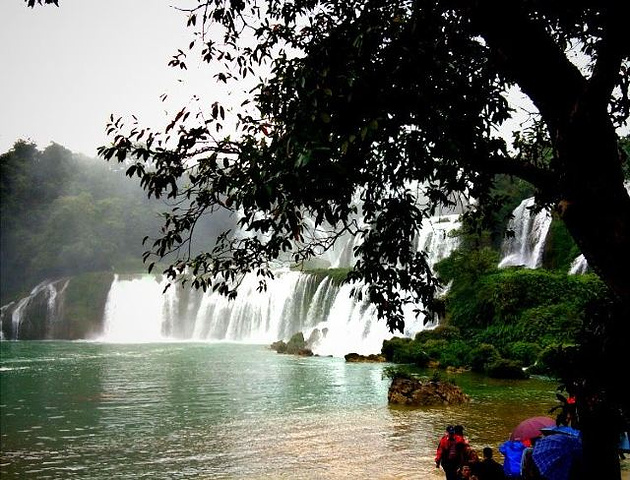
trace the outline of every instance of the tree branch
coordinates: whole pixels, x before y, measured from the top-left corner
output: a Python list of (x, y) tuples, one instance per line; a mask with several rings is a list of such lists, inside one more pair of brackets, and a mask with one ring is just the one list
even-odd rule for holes
[(532, 20), (520, 6), (520, 2), (497, 0), (477, 0), (470, 9), (472, 25), (486, 41), (493, 54), (493, 59), (504, 73), (519, 85), (523, 92), (530, 97), (550, 127), (553, 134), (568, 121), (577, 100), (586, 88), (586, 81), (576, 66), (571, 63), (562, 50), (545, 30), (543, 25)]
[(606, 16), (606, 30), (602, 39), (598, 44), (597, 53), (597, 60), (592, 74), (588, 82), (585, 97), (590, 105), (597, 105), (606, 108), (613, 90), (618, 83), (620, 69), (623, 59), (630, 56), (630, 42), (627, 35), (626, 24), (629, 9), (625, 2), (619, 2), (611, 7)]
[(509, 157), (494, 156), (494, 157), (477, 161), (473, 167), (484, 173), (497, 174), (502, 174), (515, 176), (528, 182), (544, 193), (548, 191), (557, 183), (557, 178), (551, 171), (541, 168), (530, 163), (521, 162)]

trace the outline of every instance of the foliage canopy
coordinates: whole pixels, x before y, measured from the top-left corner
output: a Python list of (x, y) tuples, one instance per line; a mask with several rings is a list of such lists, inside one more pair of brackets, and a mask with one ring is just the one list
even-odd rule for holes
[[(615, 129), (628, 120), (627, 42), (623, 41), (621, 2), (468, 2), (448, 1), (252, 2), (198, 1), (186, 11), (195, 35), (187, 51), (179, 50), (169, 64), (184, 69), (190, 56), (197, 53), (214, 68), (216, 81), (240, 85), (260, 75), (242, 106), (233, 109), (217, 100), (206, 113), (183, 107), (162, 133), (111, 117), (109, 128), (113, 143), (100, 149), (102, 157), (128, 162), (128, 175), (138, 177), (150, 196), (171, 198), (178, 204), (166, 217), (162, 235), (153, 242), (144, 259), (177, 251), (182, 255), (165, 272), (173, 279), (182, 275), (196, 287), (211, 288), (233, 297), (242, 275), (253, 271), (261, 277), (261, 289), (272, 275), (271, 264), (285, 254), (298, 264), (330, 248), (341, 235), (352, 234), (362, 238), (355, 252), (358, 259), (348, 279), (366, 283), (368, 296), (392, 330), (402, 329), (404, 304), (429, 305), (436, 286), (424, 253), (416, 251), (413, 241), (423, 220), (445, 206), (471, 198), (490, 211), (501, 203), (491, 190), (496, 173), (518, 176), (534, 185), (542, 203), (562, 205), (564, 220), (589, 260), (613, 289), (625, 295), (629, 282), (619, 279), (619, 262), (607, 258), (622, 250), (619, 242), (604, 252), (600, 245), (614, 239), (592, 240), (582, 225), (594, 202), (618, 205), (611, 218), (630, 211), (630, 199), (625, 191)], [(208, 251), (194, 256), (187, 249), (199, 218), (223, 208), (238, 214), (243, 236), (228, 232)], [(518, 85), (537, 107), (531, 126), (518, 134), (512, 151), (496, 130), (515, 113), (506, 99), (509, 88)], [(570, 51), (578, 51), (589, 61), (590, 78), (569, 60)], [(585, 128), (594, 147), (582, 148)], [(480, 208), (469, 208), (468, 215), (476, 215)], [(181, 210), (178, 201), (190, 201)], [(598, 160), (588, 155), (596, 149)], [(629, 263), (627, 249), (622, 264)]]

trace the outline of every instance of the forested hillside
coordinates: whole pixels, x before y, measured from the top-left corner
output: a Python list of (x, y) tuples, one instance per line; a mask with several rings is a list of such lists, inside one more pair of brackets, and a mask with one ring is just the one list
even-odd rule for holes
[[(143, 236), (156, 234), (162, 223), (159, 213), (166, 208), (163, 202), (148, 198), (136, 183), (124, 175), (125, 165), (113, 164), (73, 153), (62, 146), (54, 143), (42, 150), (31, 142), (17, 141), (10, 150), (0, 155), (1, 224), (0, 228), (1, 304), (24, 295), (41, 280), (94, 271), (143, 271), (142, 253), (146, 248), (142, 244)], [(208, 224), (198, 233), (211, 240), (214, 229)]]

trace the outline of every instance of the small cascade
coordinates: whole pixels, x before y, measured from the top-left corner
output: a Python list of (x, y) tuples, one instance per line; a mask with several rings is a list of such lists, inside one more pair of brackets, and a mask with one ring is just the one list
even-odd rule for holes
[(502, 247), (502, 259), (499, 264), (499, 268), (511, 266), (524, 266), (528, 268), (537, 268), (541, 265), (544, 246), (552, 219), (547, 211), (543, 210), (534, 215), (532, 211), (535, 204), (534, 196), (522, 201), (520, 205), (513, 211), (513, 217), (508, 224), (508, 229), (514, 233), (514, 237), (506, 238)]
[(575, 258), (571, 265), (569, 270), (569, 274), (573, 275), (574, 274), (582, 274), (587, 273), (589, 267), (586, 259), (583, 254), (582, 254)]
[(431, 218), (427, 225), (424, 225), (419, 234), (417, 242), (417, 251), (423, 250), (427, 253), (429, 265), (433, 268), (436, 263), (450, 255), (457, 247), (459, 243), (458, 238), (451, 234), (461, 227), (461, 223), (459, 219), (459, 214), (451, 214), (438, 217)]
[[(458, 238), (449, 234), (461, 227), (460, 214), (450, 214), (440, 216), (432, 217), (423, 223), (422, 227), (415, 242), (417, 251), (423, 250), (427, 253), (430, 266), (434, 266), (438, 261), (446, 257), (458, 246)], [(329, 261), (332, 268), (340, 268), (352, 266), (356, 260), (354, 253), (355, 247), (359, 245), (361, 239), (358, 237), (347, 235), (338, 240), (333, 250), (327, 253), (326, 257)]]
[[(63, 295), (69, 280), (63, 279), (54, 281), (44, 281), (37, 285), (28, 296), (4, 306), (0, 314), (0, 339), (10, 339), (15, 340), (37, 338), (50, 338), (54, 337), (53, 326), (60, 319), (60, 315), (63, 304)], [(10, 325), (4, 324), (10, 317)]]

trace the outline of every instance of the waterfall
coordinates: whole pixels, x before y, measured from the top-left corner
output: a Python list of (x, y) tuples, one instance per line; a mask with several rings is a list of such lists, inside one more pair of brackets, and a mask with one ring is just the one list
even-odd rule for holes
[(502, 259), (499, 264), (500, 268), (511, 266), (524, 266), (528, 268), (536, 268), (541, 265), (544, 246), (551, 222), (551, 215), (544, 209), (533, 216), (532, 211), (535, 204), (534, 196), (522, 201), (520, 205), (514, 210), (513, 215), (508, 224), (508, 229), (514, 233), (514, 237), (506, 238), (502, 246)]
[(416, 250), (420, 251), (424, 250), (428, 256), (428, 263), (433, 268), (436, 263), (450, 255), (457, 247), (459, 243), (458, 238), (452, 234), (461, 226), (459, 218), (459, 214), (451, 214), (432, 218), (421, 230), (418, 236)]
[[(342, 356), (350, 352), (368, 354), (380, 352), (383, 340), (393, 337), (384, 320), (378, 320), (375, 308), (365, 301), (358, 301), (350, 296), (350, 289), (358, 285), (338, 285), (331, 276), (291, 270), (280, 266), (274, 270), (275, 279), (268, 279), (266, 291), (259, 292), (259, 280), (254, 274), (246, 276), (239, 288), (237, 298), (231, 301), (222, 295), (173, 285), (164, 292), (168, 280), (159, 275), (115, 275), (108, 292), (103, 314), (102, 335), (89, 340), (118, 343), (193, 341), (232, 341), (261, 344), (270, 344), (278, 340), (287, 340), (295, 333), (302, 332), (314, 352), (321, 355)], [(64, 332), (56, 323), (64, 323), (62, 308), (64, 293), (68, 282), (44, 282), (36, 287), (29, 296), (10, 306), (3, 307), (1, 321), (10, 316), (12, 329), (0, 327), (6, 338), (19, 339), (23, 328), (28, 322), (29, 338), (53, 338), (56, 332)], [(457, 246), (457, 238), (449, 234), (460, 226), (457, 214), (433, 218), (421, 229), (414, 247), (427, 252), (430, 265), (449, 255)], [(357, 239), (347, 235), (325, 262), (336, 267), (350, 266), (353, 261), (352, 251)], [(415, 315), (414, 306), (405, 306), (405, 336), (412, 336), (424, 328), (423, 318)], [(34, 336), (34, 322), (24, 320), (33, 317), (34, 303), (41, 310), (46, 309), (46, 330), (38, 337)]]
[(164, 286), (164, 281), (157, 280), (155, 276), (147, 275), (122, 279), (116, 274), (107, 298), (104, 316), (104, 332), (101, 340), (111, 342), (149, 342), (163, 340), (167, 337), (163, 334), (164, 312), (166, 298), (162, 293)]
[(573, 260), (569, 270), (569, 274), (583, 274), (587, 272), (588, 268), (588, 263), (586, 259), (583, 254), (581, 254)]
[[(27, 297), (20, 299), (12, 310), (10, 310), (11, 304), (3, 308), (2, 318), (8, 316), (10, 311), (11, 319), (11, 338), (15, 339), (19, 339), (23, 337), (24, 324), (28, 321), (28, 329), (32, 331), (27, 335), (27, 338), (35, 335), (31, 332), (35, 330), (43, 333), (39, 334), (46, 338), (49, 336), (52, 324), (59, 319), (60, 310), (63, 303), (61, 300), (68, 282), (68, 280), (58, 280), (52, 281), (46, 280), (37, 285), (30, 293)], [(43, 311), (36, 311), (43, 303)], [(3, 322), (0, 325), (0, 331), (4, 331)], [(4, 339), (4, 333), (0, 338)], [(38, 318), (43, 316), (43, 322), (41, 318)], [(57, 287), (61, 284), (61, 288)]]
[[(280, 339), (287, 339), (297, 332), (303, 332), (316, 354), (341, 356), (352, 351), (365, 354), (380, 352), (383, 340), (392, 337), (384, 321), (377, 320), (375, 308), (364, 301), (359, 302), (350, 297), (351, 285), (335, 285), (330, 277), (286, 270), (276, 271), (276, 278), (268, 283), (267, 291), (257, 292), (258, 280), (254, 275), (246, 278), (235, 300), (230, 300), (217, 293), (185, 290), (174, 286), (162, 295), (166, 280), (150, 275), (115, 277), (108, 296), (104, 318), (104, 334), (95, 340), (106, 342), (129, 343), (167, 341), (234, 341), (259, 344), (269, 344)], [(413, 335), (423, 328), (423, 322), (410, 311), (407, 320), (407, 335)], [(184, 310), (180, 308), (184, 303), (188, 304)]]
[[(155, 275), (116, 276), (112, 284), (105, 307), (103, 335), (97, 340), (110, 342), (201, 341), (233, 341), (262, 344), (269, 344), (281, 339), (288, 340), (294, 333), (303, 332), (315, 354), (341, 356), (351, 351), (364, 354), (379, 352), (384, 339), (392, 338), (385, 322), (377, 319), (375, 308), (364, 301), (358, 301), (350, 297), (351, 285), (337, 285), (331, 277), (293, 271), (285, 266), (274, 270), (275, 279), (267, 281), (267, 291), (258, 292), (259, 280), (255, 275), (248, 275), (240, 286), (236, 299), (230, 300), (215, 292), (184, 289), (174, 285), (162, 294), (167, 281)], [(448, 234), (460, 225), (456, 214), (434, 219), (423, 229), (417, 240), (417, 249), (428, 249), (430, 265), (450, 254), (457, 247), (457, 239)], [(406, 335), (413, 335), (423, 328), (423, 318), (418, 318), (410, 306), (406, 315)], [(341, 245), (339, 251), (348, 251), (348, 245)], [(348, 238), (346, 242), (352, 246), (354, 239)]]

